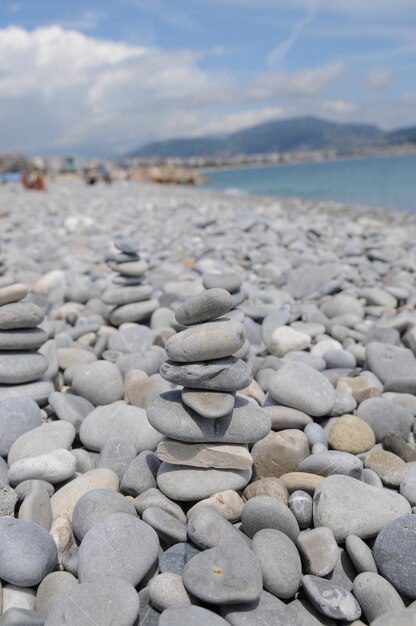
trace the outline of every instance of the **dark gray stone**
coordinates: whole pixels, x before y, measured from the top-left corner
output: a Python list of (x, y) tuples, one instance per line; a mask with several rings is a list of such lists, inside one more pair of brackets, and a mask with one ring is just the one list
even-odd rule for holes
[(20, 329), (4, 331), (0, 331), (0, 350), (3, 351), (37, 350), (45, 343), (48, 337), (47, 333), (43, 330), (39, 328), (34, 328), (30, 329)]
[(367, 367), (380, 379), (384, 386), (384, 391), (392, 391), (415, 394), (416, 392), (416, 360), (412, 351), (408, 349), (379, 342), (368, 343), (366, 350)]
[(68, 393), (54, 392), (47, 398), (50, 405), (53, 409), (60, 420), (67, 421), (73, 425), (78, 433), (78, 431), (82, 422), (87, 415), (93, 411), (94, 405), (85, 398)]
[(269, 496), (255, 496), (245, 503), (241, 515), (242, 530), (251, 538), (259, 531), (266, 528), (279, 530), (288, 536), (294, 543), (299, 533), (299, 527), (295, 517), (288, 507), (276, 498)]
[(405, 608), (404, 602), (398, 593), (390, 583), (383, 577), (375, 573), (366, 572), (360, 574), (355, 578), (353, 590), (356, 597), (368, 622), (371, 623), (377, 618), (391, 611), (399, 610)]
[(44, 529), (34, 523), (3, 516), (0, 520), (0, 578), (9, 583), (25, 587), (36, 585), (56, 567), (58, 559), (57, 549), (53, 539)]
[(262, 590), (262, 577), (261, 570), (256, 558), (250, 549), (238, 543), (224, 543), (200, 553), (192, 558), (185, 566), (183, 576), (184, 585), (189, 592), (201, 600), (216, 605), (234, 604), (240, 602), (253, 602), (259, 598)]
[(345, 546), (349, 556), (355, 568), (358, 573), (366, 572), (377, 574), (377, 567), (370, 547), (359, 537), (355, 535), (349, 535), (345, 541)]
[(186, 465), (176, 465), (163, 462), (159, 469), (157, 477), (157, 483), (160, 490), (171, 499), (182, 501), (193, 501), (207, 498), (218, 492), (224, 491), (229, 489), (234, 490), (242, 490), (248, 483), (252, 474), (251, 468), (242, 470), (232, 469), (224, 469), (191, 467)]
[(260, 597), (257, 601), (250, 603), (235, 604), (230, 606), (222, 607), (222, 614), (230, 625), (235, 626), (304, 626), (291, 606), (284, 603), (273, 595), (266, 591), (262, 591)]
[(202, 323), (221, 316), (230, 311), (232, 300), (228, 290), (221, 288), (212, 288), (188, 300), (180, 305), (176, 311), (175, 316), (178, 323), (184, 326)]
[(196, 606), (179, 606), (177, 607), (171, 607), (165, 610), (160, 617), (158, 624), (158, 626), (226, 626), (227, 622), (215, 613), (204, 608)]
[(21, 384), (35, 381), (43, 375), (48, 368), (48, 361), (43, 355), (35, 351), (10, 351), (8, 352), (0, 352), (0, 384), (8, 385)]
[(166, 392), (152, 398), (147, 407), (148, 418), (153, 427), (166, 436), (182, 441), (195, 442), (252, 443), (265, 437), (270, 429), (270, 418), (262, 409), (242, 398), (236, 398), (235, 407), (232, 414), (214, 420), (209, 418), (201, 417), (182, 403), (180, 390)]
[(398, 592), (416, 600), (416, 561), (414, 557), (416, 550), (416, 516), (412, 515), (406, 515), (389, 523), (380, 531), (375, 542), (373, 550), (374, 557), (379, 571), (393, 586)]
[(108, 438), (101, 450), (97, 466), (100, 467), (110, 469), (115, 472), (120, 480), (128, 464), (135, 458), (137, 454), (135, 445), (131, 440), (121, 437), (116, 436)]
[(344, 452), (331, 450), (316, 453), (311, 455), (302, 461), (298, 466), (297, 471), (315, 474), (323, 476), (338, 475), (344, 475), (360, 479), (363, 467), (362, 461), (357, 456)]
[(145, 510), (141, 519), (154, 529), (162, 541), (169, 545), (185, 542), (187, 538), (186, 525), (178, 520), (173, 516), (161, 509), (149, 507)]
[(369, 398), (361, 403), (356, 411), (356, 415), (366, 421), (373, 430), (376, 437), (376, 442), (382, 442), (384, 438), (391, 433), (396, 433), (401, 435), (407, 439), (415, 421), (414, 417), (410, 411), (394, 402), (383, 398)]
[(37, 305), (31, 302), (18, 302), (16, 303), (6, 304), (0, 308), (0, 330), (13, 330), (23, 328), (33, 328), (39, 325), (43, 320), (45, 316), (44, 311)]
[(170, 382), (192, 388), (234, 392), (246, 387), (252, 382), (252, 373), (250, 368), (243, 360), (231, 357), (196, 363), (178, 363), (168, 360), (161, 364), (160, 373), (162, 377)]
[(281, 599), (292, 598), (299, 589), (302, 576), (302, 566), (300, 557), (295, 545), (287, 535), (278, 530), (272, 529), (264, 529), (259, 531), (254, 535), (252, 543), (252, 549), (260, 565), (263, 577), (263, 587), (272, 594)]
[(194, 556), (201, 551), (189, 543), (183, 542), (179, 542), (167, 549), (159, 558), (159, 568), (161, 573), (168, 572), (182, 576), (185, 565)]
[(156, 454), (149, 450), (144, 450), (131, 461), (126, 468), (122, 476), (120, 487), (121, 491), (133, 496), (137, 496), (157, 486), (157, 481), (156, 477), (161, 464)]
[(200, 507), (194, 510), (189, 517), (187, 527), (187, 532), (190, 540), (199, 547), (205, 550), (226, 542), (236, 543), (241, 542), (245, 545), (249, 545), (250, 541), (245, 535), (213, 508), (207, 506)]

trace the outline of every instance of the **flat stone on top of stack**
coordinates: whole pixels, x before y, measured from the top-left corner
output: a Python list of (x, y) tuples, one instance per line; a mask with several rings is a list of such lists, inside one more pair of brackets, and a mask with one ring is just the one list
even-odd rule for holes
[(48, 362), (45, 356), (37, 351), (47, 339), (47, 333), (37, 326), (44, 320), (44, 311), (34, 303), (23, 300), (28, 293), (28, 289), (25, 285), (18, 283), (13, 283), (6, 286), (0, 287), (0, 401), (15, 395), (26, 395), (40, 402), (44, 402), (53, 389), (53, 385), (48, 381), (38, 381), (48, 369)]
[(270, 429), (270, 420), (262, 409), (235, 395), (236, 391), (247, 387), (252, 379), (251, 370), (245, 362), (233, 356), (244, 344), (246, 337), (244, 326), (240, 323), (223, 317), (233, 305), (231, 294), (226, 289), (214, 287), (181, 304), (176, 311), (176, 321), (187, 328), (168, 339), (165, 347), (169, 360), (162, 364), (160, 372), (165, 379), (176, 384), (184, 385), (184, 389), (166, 392), (154, 397), (146, 408), (151, 425), (168, 438), (159, 444), (157, 454), (162, 461), (157, 478), (159, 488), (168, 497), (181, 501), (199, 500), (228, 489), (244, 489), (251, 477), (252, 459), (247, 446), (267, 435)]

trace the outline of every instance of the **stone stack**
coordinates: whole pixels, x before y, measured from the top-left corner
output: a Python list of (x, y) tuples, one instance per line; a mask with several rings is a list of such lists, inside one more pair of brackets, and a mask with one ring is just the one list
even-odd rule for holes
[(51, 381), (39, 381), (48, 368), (48, 361), (44, 355), (40, 354), (37, 350), (43, 345), (47, 338), (47, 333), (38, 327), (44, 319), (44, 311), (34, 303), (23, 300), (28, 293), (28, 289), (24, 284), (14, 283), (0, 288), (0, 400), (17, 395), (26, 395), (41, 403), (45, 402), (49, 393), (54, 390)]
[(102, 299), (104, 303), (112, 307), (110, 318), (110, 323), (117, 327), (126, 322), (140, 322), (149, 319), (151, 315), (159, 306), (158, 300), (152, 297), (153, 290), (151, 286), (145, 283), (145, 274), (149, 265), (139, 257), (137, 245), (127, 240), (118, 239), (114, 242), (117, 252), (108, 254), (106, 259), (110, 268), (115, 274), (111, 279), (113, 284), (103, 292)]
[(166, 343), (165, 348), (169, 359), (162, 364), (160, 374), (169, 382), (185, 386), (181, 389), (166, 392), (154, 397), (147, 406), (148, 418), (153, 427), (168, 438), (159, 444), (157, 454), (162, 461), (157, 478), (159, 489), (170, 498), (181, 501), (199, 500), (228, 489), (242, 490), (251, 478), (252, 459), (247, 446), (266, 436), (270, 429), (270, 418), (256, 404), (236, 395), (237, 391), (248, 386), (252, 379), (251, 370), (244, 361), (234, 356), (244, 344), (247, 335), (242, 324), (226, 317), (233, 304), (231, 294), (223, 288), (212, 288), (181, 304), (176, 311), (176, 321), (187, 328), (173, 336)]

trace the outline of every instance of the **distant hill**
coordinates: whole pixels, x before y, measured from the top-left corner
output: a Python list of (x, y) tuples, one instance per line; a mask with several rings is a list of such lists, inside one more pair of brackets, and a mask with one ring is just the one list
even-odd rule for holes
[(156, 157), (232, 156), (239, 154), (247, 154), (329, 149), (346, 150), (369, 146), (386, 145), (395, 143), (416, 142), (416, 127), (407, 128), (386, 132), (374, 125), (362, 124), (339, 124), (310, 116), (285, 120), (272, 121), (236, 132), (222, 138), (209, 137), (191, 138), (180, 138), (150, 143), (129, 154), (129, 156)]

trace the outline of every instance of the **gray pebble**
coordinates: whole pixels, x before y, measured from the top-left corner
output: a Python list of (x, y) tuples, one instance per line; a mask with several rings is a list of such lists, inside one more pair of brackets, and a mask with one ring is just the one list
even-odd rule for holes
[(123, 398), (124, 392), (124, 386), (121, 374), (117, 367), (113, 364), (106, 361), (96, 361), (87, 365), (80, 366), (73, 378), (72, 383), (72, 390), (75, 394), (83, 397), (96, 406), (101, 405), (107, 405)]
[(129, 439), (115, 436), (117, 437), (110, 437), (104, 444), (101, 450), (97, 466), (109, 469), (115, 472), (120, 480), (128, 464), (136, 457), (136, 448), (133, 442)]
[(271, 594), (266, 591), (262, 591), (258, 600), (254, 602), (237, 604), (222, 607), (222, 615), (226, 618), (227, 622), (233, 626), (267, 626), (271, 625), (276, 626), (304, 626), (291, 606), (286, 604)]
[(180, 542), (182, 543), (186, 541), (187, 537), (186, 525), (168, 513), (160, 509), (150, 507), (145, 510), (142, 516), (143, 521), (153, 528), (159, 536), (160, 540), (169, 545), (175, 544)]
[(255, 496), (245, 503), (241, 515), (242, 529), (249, 537), (253, 537), (258, 531), (267, 528), (278, 530), (285, 533), (294, 543), (299, 533), (299, 527), (295, 517), (288, 507), (279, 500), (270, 496)]
[(197, 546), (205, 550), (226, 542), (238, 543), (239, 541), (248, 546), (250, 542), (248, 538), (218, 512), (212, 508), (207, 506), (203, 507), (202, 506), (195, 509), (189, 516), (187, 527), (187, 532), (190, 540)]
[(307, 492), (300, 490), (296, 490), (290, 495), (288, 503), (289, 508), (294, 515), (301, 529), (309, 528), (312, 524), (313, 502), (312, 497)]
[(162, 573), (152, 578), (148, 586), (150, 600), (153, 606), (160, 611), (163, 611), (168, 608), (174, 606), (181, 606), (191, 604), (191, 599), (183, 584), (182, 576), (171, 573)]
[(195, 606), (180, 606), (176, 607), (171, 607), (163, 612), (157, 626), (226, 626), (227, 622), (215, 613), (204, 608)]
[(263, 577), (263, 585), (265, 589), (280, 599), (292, 598), (299, 589), (302, 576), (302, 567), (300, 557), (295, 545), (288, 536), (278, 530), (272, 529), (264, 529), (259, 531), (254, 535), (252, 543), (252, 549), (260, 565)]
[(31, 399), (27, 397), (15, 397), (0, 402), (0, 456), (6, 456), (11, 446), (22, 434), (35, 428), (41, 425), (41, 417), (38, 405)]
[(144, 450), (132, 460), (127, 466), (121, 478), (120, 489), (124, 492), (133, 496), (137, 496), (157, 486), (157, 482), (156, 477), (161, 463), (156, 454), (149, 450)]
[(371, 623), (377, 618), (388, 612), (404, 608), (404, 603), (400, 596), (391, 584), (383, 577), (375, 573), (367, 572), (359, 574), (355, 579), (353, 590), (356, 597), (368, 622)]
[(161, 376), (170, 382), (187, 387), (219, 391), (235, 392), (248, 386), (252, 380), (252, 375), (251, 370), (247, 364), (240, 359), (231, 356), (206, 362), (194, 363), (177, 363), (170, 360), (165, 361), (161, 366), (160, 371)]
[(230, 490), (242, 490), (248, 483), (252, 474), (251, 468), (242, 470), (232, 469), (202, 468), (198, 467), (194, 468), (184, 465), (176, 465), (163, 462), (158, 470), (157, 481), (158, 488), (167, 496), (173, 500), (186, 501), (193, 501), (207, 498), (220, 491)]
[(189, 543), (183, 542), (179, 542), (167, 549), (159, 558), (159, 568), (161, 573), (170, 572), (182, 576), (183, 574), (183, 570), (187, 562), (194, 556), (201, 551)]
[(338, 585), (317, 576), (305, 575), (302, 579), (302, 586), (312, 604), (321, 612), (325, 615), (338, 620), (351, 621), (358, 619), (361, 615), (361, 609), (357, 601), (353, 595)]
[(37, 589), (36, 596), (35, 608), (42, 616), (46, 618), (63, 594), (69, 593), (79, 585), (78, 579), (68, 572), (59, 571), (48, 574), (42, 581)]
[(48, 397), (48, 402), (55, 412), (59, 420), (67, 421), (73, 425), (78, 433), (82, 420), (94, 409), (94, 405), (85, 398), (68, 393), (54, 392)]
[(376, 574), (378, 573), (376, 564), (370, 547), (360, 538), (355, 535), (349, 535), (345, 541), (345, 546), (349, 556), (354, 565), (355, 568), (358, 573), (368, 572)]
[(124, 513), (136, 517), (136, 511), (133, 503), (119, 493), (106, 489), (92, 489), (79, 498), (73, 510), (72, 523), (73, 532), (78, 540), (82, 541), (86, 534), (94, 525), (107, 517), (116, 513)]

